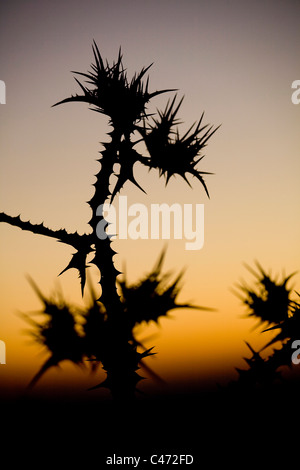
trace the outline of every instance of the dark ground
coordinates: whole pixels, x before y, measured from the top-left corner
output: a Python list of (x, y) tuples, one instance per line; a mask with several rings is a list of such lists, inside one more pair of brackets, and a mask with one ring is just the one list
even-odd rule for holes
[[(193, 456), (193, 465), (180, 464), (180, 468), (243, 468), (248, 465), (260, 468), (276, 466), (284, 468), (297, 467), (296, 457), (299, 452), (300, 416), (299, 409), (299, 383), (290, 383), (283, 386), (270, 388), (266, 390), (246, 391), (237, 390), (201, 391), (194, 394), (144, 398), (133, 403), (117, 404), (111, 401), (90, 402), (34, 399), (6, 400), (1, 402), (1, 455), (7, 454), (9, 468), (70, 468), (76, 465), (76, 468), (134, 468), (126, 465), (105, 465), (108, 456), (138, 456), (148, 460), (152, 454), (189, 454)], [(153, 465), (140, 462), (138, 469), (172, 467), (177, 464)]]

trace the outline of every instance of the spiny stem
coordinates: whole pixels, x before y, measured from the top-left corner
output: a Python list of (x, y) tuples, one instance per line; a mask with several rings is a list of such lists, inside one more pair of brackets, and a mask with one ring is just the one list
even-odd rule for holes
[(106, 222), (103, 216), (102, 211), (98, 212), (99, 206), (104, 205), (111, 195), (109, 187), (109, 181), (112, 174), (114, 165), (117, 161), (117, 156), (121, 138), (120, 133), (113, 131), (111, 134), (111, 142), (103, 144), (105, 148), (102, 154), (102, 158), (99, 160), (101, 164), (101, 168), (99, 172), (96, 176), (95, 188), (95, 192), (92, 198), (89, 202), (92, 212), (92, 216), (89, 223), (93, 231), (93, 240), (95, 247), (95, 256), (91, 262), (97, 266), (101, 274), (101, 278), (100, 282), (102, 290), (101, 296), (99, 299), (104, 305), (109, 316), (119, 317), (121, 312), (120, 298), (117, 292), (116, 279), (119, 272), (114, 266), (113, 257), (115, 253), (111, 246), (110, 238), (108, 237), (102, 239), (97, 236), (97, 225), (101, 222), (105, 226)]
[(46, 236), (57, 239), (63, 243), (70, 245), (77, 249), (83, 245), (88, 246), (92, 245), (92, 236), (88, 234), (81, 235), (76, 232), (72, 233), (68, 233), (65, 229), (53, 230), (46, 227), (43, 223), (39, 224), (33, 224), (29, 221), (22, 221), (20, 216), (10, 216), (5, 213), (1, 212), (0, 215), (0, 222), (4, 222), (9, 224), (13, 226), (16, 226), (24, 230), (32, 232), (32, 233)]

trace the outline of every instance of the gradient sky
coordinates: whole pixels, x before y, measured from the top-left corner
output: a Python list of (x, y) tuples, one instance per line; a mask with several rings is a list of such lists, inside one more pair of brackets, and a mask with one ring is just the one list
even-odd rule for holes
[[(121, 45), (128, 76), (153, 62), (150, 72), (150, 89), (177, 88), (179, 96), (185, 95), (180, 114), (183, 132), (205, 111), (206, 122), (221, 126), (208, 145), (200, 168), (215, 174), (206, 178), (211, 198), (207, 198), (199, 182), (193, 180), (193, 190), (177, 178), (166, 188), (155, 172), (149, 173), (136, 167), (136, 176), (147, 192), (147, 197), (129, 184), (124, 189), (131, 203), (205, 203), (205, 244), (201, 251), (185, 251), (184, 241), (169, 241), (165, 269), (186, 270), (180, 300), (216, 308), (216, 312), (177, 312), (172, 320), (163, 320), (160, 328), (142, 329), (140, 339), (156, 331), (159, 335), (153, 339), (158, 355), (150, 364), (171, 383), (184, 375), (199, 381), (204, 377), (235, 376), (234, 367), (243, 365), (242, 356), (248, 354), (244, 339), (258, 347), (266, 340), (253, 329), (255, 322), (241, 318), (245, 311), (239, 300), (230, 290), (242, 277), (250, 283), (254, 280), (242, 264), (253, 265), (255, 258), (268, 272), (288, 274), (299, 269), (299, 196), (299, 139), (300, 105), (291, 104), (292, 82), (300, 78), (299, 57), (300, 32), (299, 27), (300, 1), (201, 1), (154, 0), (150, 2), (130, 1), (75, 0), (65, 1), (10, 0), (0, 2), (0, 79), (5, 81), (7, 89), (6, 105), (0, 105), (1, 162), (0, 189), (1, 210), (11, 215), (21, 214), (23, 219), (45, 224), (54, 229), (64, 227), (69, 230), (87, 231), (90, 212), (86, 202), (93, 193), (94, 174), (98, 171), (97, 159), (108, 128), (105, 117), (89, 111), (85, 104), (72, 104), (51, 108), (53, 104), (79, 90), (69, 71), (87, 71), (92, 61), (92, 40), (96, 40), (103, 57), (113, 61)], [(45, 356), (40, 355), (37, 347), (27, 345), (26, 324), (15, 312), (39, 310), (40, 304), (25, 277), (27, 272), (47, 295), (56, 288), (57, 274), (68, 264), (72, 250), (51, 240), (2, 224), (0, 228), (1, 290), (0, 337), (7, 344), (7, 364), (0, 367), (0, 382), (22, 388), (29, 380)], [(125, 265), (129, 280), (136, 281), (149, 270), (165, 245), (165, 241), (115, 241), (117, 268)], [(77, 273), (70, 271), (58, 280), (67, 300), (82, 304)], [(61, 372), (51, 371), (40, 386), (46, 388), (67, 380)], [(153, 100), (153, 106), (163, 108), (168, 96), (163, 95)], [(293, 280), (299, 291), (299, 274)], [(79, 387), (82, 375), (76, 371)]]

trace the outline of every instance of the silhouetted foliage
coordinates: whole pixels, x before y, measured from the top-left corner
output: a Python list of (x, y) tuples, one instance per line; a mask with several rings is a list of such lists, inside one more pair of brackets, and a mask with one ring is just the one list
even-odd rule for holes
[(196, 169), (196, 165), (202, 160), (203, 156), (199, 158), (199, 154), (206, 145), (208, 140), (218, 128), (218, 127), (213, 130), (213, 126), (205, 125), (201, 127), (203, 119), (204, 113), (202, 115), (197, 125), (193, 124), (189, 130), (180, 138), (178, 129), (174, 132), (174, 125), (180, 123), (176, 118), (177, 113), (182, 103), (182, 99), (174, 110), (176, 95), (170, 105), (169, 102), (164, 112), (157, 111), (160, 119), (152, 118), (153, 122), (149, 124), (149, 128), (147, 130), (145, 123), (143, 128), (138, 129), (144, 140), (150, 156), (145, 163), (148, 167), (158, 169), (160, 174), (166, 177), (166, 185), (172, 176), (179, 175), (190, 185), (190, 184), (185, 174), (190, 174), (198, 179), (203, 186), (208, 197), (208, 190), (202, 175), (211, 173), (200, 171)]
[[(145, 348), (135, 336), (134, 327), (140, 323), (152, 321), (157, 322), (161, 316), (166, 316), (171, 310), (183, 308), (209, 309), (188, 304), (177, 304), (175, 300), (180, 290), (178, 283), (181, 276), (177, 277), (171, 284), (167, 282), (171, 274), (163, 275), (161, 270), (165, 252), (163, 252), (153, 270), (137, 285), (128, 286), (125, 280), (119, 281), (123, 311), (123, 327), (121, 331), (114, 328), (108, 320), (104, 305), (96, 299), (94, 292), (91, 287), (91, 301), (85, 310), (73, 309), (65, 303), (63, 299), (47, 299), (32, 280), (30, 281), (43, 304), (43, 309), (40, 313), (44, 314), (48, 319), (44, 324), (35, 323), (29, 315), (24, 318), (35, 327), (31, 334), (35, 340), (47, 348), (50, 355), (44, 364), (32, 380), (29, 386), (33, 386), (50, 367), (59, 365), (63, 360), (68, 360), (78, 365), (86, 365), (89, 360), (93, 370), (97, 370), (97, 365), (102, 364), (107, 373), (107, 380), (91, 389), (108, 386), (115, 396), (119, 396), (119, 390), (117, 377), (122, 377), (123, 382), (126, 376), (126, 386), (136, 384), (141, 378), (136, 373), (139, 364), (152, 374), (156, 374), (143, 363), (143, 359), (153, 354), (152, 349)], [(142, 353), (137, 352), (137, 346), (142, 346), (144, 350)]]
[[(248, 366), (248, 369), (236, 369), (239, 375), (238, 380), (230, 385), (241, 386), (247, 388), (268, 387), (278, 383), (282, 382), (284, 367), (292, 368), (292, 354), (293, 352), (292, 345), (294, 341), (300, 338), (300, 303), (292, 299), (293, 290), (287, 287), (288, 282), (294, 274), (292, 274), (279, 281), (266, 274), (262, 268), (257, 262), (258, 273), (248, 267), (251, 273), (257, 278), (256, 289), (251, 289), (244, 285), (237, 286), (242, 290), (244, 295), (241, 299), (248, 310), (247, 316), (259, 319), (260, 323), (269, 325), (261, 331), (263, 332), (280, 330), (280, 332), (264, 345), (259, 351), (255, 351), (250, 344), (246, 343), (252, 353), (252, 357), (244, 359)], [(276, 344), (279, 346), (279, 349), (274, 349), (266, 359), (262, 354), (265, 349)]]
[(179, 283), (183, 274), (181, 272), (172, 283), (170, 281), (171, 273), (165, 274), (161, 274), (162, 265), (165, 253), (163, 252), (154, 268), (144, 279), (137, 283), (129, 286), (125, 278), (117, 282), (121, 288), (121, 299), (124, 309), (124, 311), (128, 318), (127, 322), (132, 329), (138, 324), (151, 321), (158, 322), (161, 317), (167, 316), (168, 312), (175, 309), (184, 308), (203, 309), (210, 310), (206, 307), (195, 306), (190, 304), (180, 304), (176, 303), (176, 299), (180, 291)]
[[(183, 136), (179, 136), (177, 115), (183, 100), (176, 104), (176, 95), (163, 111), (158, 111), (158, 117), (148, 116), (147, 104), (158, 95), (175, 90), (149, 91), (149, 78), (143, 81), (151, 65), (143, 68), (129, 80), (122, 61), (121, 48), (115, 63), (111, 65), (103, 60), (95, 41), (93, 45), (94, 62), (89, 73), (73, 72), (85, 79), (84, 84), (75, 78), (82, 92), (62, 100), (54, 105), (75, 102), (83, 102), (90, 105), (91, 109), (107, 116), (112, 130), (108, 133), (110, 141), (104, 142), (99, 162), (101, 166), (94, 183), (95, 191), (89, 203), (92, 215), (89, 222), (91, 234), (67, 233), (64, 229), (53, 231), (42, 224), (36, 225), (0, 212), (0, 220), (25, 230), (54, 238), (75, 248), (72, 258), (61, 274), (72, 267), (78, 271), (83, 295), (86, 282), (87, 257), (91, 252), (93, 256), (91, 261), (98, 269), (102, 295), (97, 299), (93, 296), (93, 304), (80, 314), (82, 322), (80, 334), (72, 309), (64, 303), (47, 300), (34, 286), (44, 306), (43, 313), (49, 317), (44, 325), (36, 325), (35, 338), (48, 349), (51, 355), (30, 384), (34, 384), (47, 369), (66, 359), (78, 364), (87, 360), (101, 364), (107, 373), (107, 378), (101, 386), (108, 386), (114, 396), (121, 399), (133, 397), (136, 385), (140, 379), (137, 372), (144, 358), (152, 354), (152, 348), (146, 349), (141, 353), (136, 350), (140, 344), (134, 336), (135, 325), (152, 320), (156, 322), (171, 310), (181, 308), (204, 308), (176, 302), (181, 275), (171, 282), (169, 276), (161, 274), (162, 255), (154, 269), (144, 280), (130, 286), (126, 279), (118, 280), (119, 271), (115, 267), (113, 259), (115, 252), (112, 248), (110, 236), (97, 236), (97, 227), (100, 222), (105, 229), (108, 224), (99, 210), (107, 200), (111, 202), (128, 181), (144, 191), (134, 177), (134, 165), (139, 162), (151, 169), (158, 169), (160, 176), (165, 175), (167, 184), (172, 176), (179, 175), (190, 185), (186, 175), (195, 176), (203, 186), (208, 196), (208, 190), (202, 175), (209, 174), (196, 168), (203, 157), (201, 152), (217, 128), (202, 124), (204, 114)], [(109, 187), (116, 163), (120, 168), (114, 187)], [(142, 140), (149, 155), (142, 155), (134, 147)], [(137, 132), (142, 139), (134, 140)]]

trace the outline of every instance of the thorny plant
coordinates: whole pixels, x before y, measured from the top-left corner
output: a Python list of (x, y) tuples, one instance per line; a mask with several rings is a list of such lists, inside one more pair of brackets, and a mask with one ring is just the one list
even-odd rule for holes
[[(247, 317), (252, 317), (258, 320), (260, 324), (264, 324), (263, 332), (276, 331), (277, 334), (258, 351), (255, 351), (249, 343), (245, 342), (253, 355), (249, 358), (244, 358), (248, 366), (248, 369), (236, 369), (238, 373), (238, 378), (236, 382), (232, 382), (230, 385), (247, 389), (259, 389), (271, 386), (277, 383), (282, 383), (284, 377), (282, 372), (287, 368), (291, 368), (293, 364), (291, 358), (293, 350), (292, 347), (294, 341), (300, 339), (300, 303), (292, 298), (293, 289), (287, 287), (288, 282), (295, 273), (288, 276), (279, 281), (267, 275), (261, 266), (257, 263), (258, 273), (247, 265), (248, 270), (257, 278), (257, 287), (253, 290), (244, 284), (238, 285), (239, 289), (243, 292), (243, 296), (238, 295), (248, 310)], [(269, 356), (265, 358), (263, 354), (266, 349), (276, 344), (280, 349), (273, 349)]]
[[(161, 274), (163, 254), (149, 276), (137, 284), (129, 286), (126, 280), (121, 281), (116, 278), (121, 273), (115, 268), (113, 258), (116, 252), (112, 249), (110, 237), (97, 238), (96, 227), (99, 222), (108, 227), (103, 215), (98, 212), (107, 200), (111, 204), (128, 180), (144, 192), (134, 176), (134, 165), (139, 163), (151, 169), (157, 169), (160, 176), (164, 176), (167, 184), (172, 176), (179, 175), (190, 185), (188, 175), (200, 181), (208, 197), (208, 191), (203, 176), (210, 173), (198, 170), (197, 166), (203, 157), (201, 153), (208, 141), (217, 129), (209, 125), (203, 125), (203, 115), (183, 136), (179, 135), (177, 114), (182, 103), (182, 99), (176, 104), (177, 94), (169, 101), (163, 111), (157, 111), (157, 116), (147, 114), (147, 104), (158, 95), (176, 90), (149, 91), (149, 78), (143, 81), (151, 65), (143, 69), (129, 81), (123, 66), (121, 48), (116, 61), (111, 65), (103, 60), (95, 41), (93, 47), (94, 62), (89, 73), (72, 72), (84, 78), (84, 84), (75, 78), (82, 92), (53, 105), (75, 102), (86, 102), (92, 110), (108, 116), (110, 142), (104, 142), (99, 162), (101, 166), (96, 178), (94, 195), (88, 203), (92, 213), (89, 223), (91, 230), (90, 234), (69, 233), (63, 229), (55, 231), (44, 226), (22, 221), (20, 217), (12, 217), (4, 213), (0, 213), (0, 220), (28, 231), (53, 238), (72, 247), (76, 250), (67, 266), (62, 272), (74, 268), (78, 270), (83, 294), (86, 282), (87, 257), (91, 252), (93, 256), (91, 262), (98, 268), (101, 288), (101, 298), (92, 295), (92, 304), (83, 312), (79, 312), (84, 322), (80, 333), (77, 327), (73, 310), (61, 299), (47, 299), (35, 284), (31, 281), (44, 306), (43, 312), (49, 320), (41, 326), (30, 319), (35, 328), (35, 338), (47, 347), (51, 355), (33, 379), (31, 386), (51, 367), (66, 359), (76, 364), (83, 364), (87, 359), (101, 364), (107, 375), (106, 380), (98, 386), (107, 386), (116, 399), (132, 399), (135, 395), (136, 385), (141, 378), (137, 371), (140, 366), (147, 367), (142, 360), (152, 354), (152, 349), (143, 348), (134, 335), (134, 327), (143, 322), (156, 321), (174, 308), (203, 308), (187, 304), (183, 305), (176, 302), (181, 275), (171, 282), (169, 277)], [(110, 190), (110, 180), (117, 163), (120, 169), (114, 187)], [(142, 140), (145, 145), (147, 156), (140, 154), (135, 147)]]

